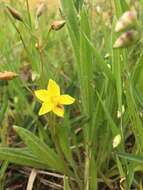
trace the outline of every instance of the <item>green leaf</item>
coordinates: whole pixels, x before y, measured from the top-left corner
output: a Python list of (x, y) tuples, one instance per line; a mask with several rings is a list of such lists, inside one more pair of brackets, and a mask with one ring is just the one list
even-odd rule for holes
[(79, 38), (79, 32), (78, 34), (79, 30), (79, 26), (78, 22), (76, 9), (74, 4), (73, 0), (61, 0), (62, 9), (63, 9), (65, 16), (66, 20), (67, 18), (67, 22), (68, 26), (70, 26), (74, 34), (74, 36), (77, 40), (78, 42)]
[(10, 162), (13, 163), (25, 166), (28, 166), (36, 168), (44, 169), (48, 168), (48, 165), (47, 165), (39, 160), (39, 159), (35, 157), (26, 151), (20, 148), (12, 148), (4, 147), (0, 147), (0, 160), (5, 160)]
[(127, 153), (122, 153), (116, 152), (117, 155), (122, 158), (132, 161), (137, 162), (141, 164), (143, 164), (143, 157), (138, 155), (135, 155)]
[(114, 121), (113, 120), (113, 119), (110, 114), (106, 106), (105, 105), (104, 101), (102, 100), (100, 94), (97, 93), (97, 96), (105, 113), (107, 119), (110, 125), (112, 132), (113, 136), (118, 135), (116, 134), (120, 134), (120, 131), (117, 127)]
[(75, 6), (73, 0), (61, 0), (62, 10), (64, 14), (66, 21), (69, 33), (71, 40), (71, 41), (75, 55), (78, 60), (79, 56), (79, 26), (77, 14)]
[(56, 153), (37, 137), (32, 133), (29, 131), (25, 129), (20, 127), (14, 126), (14, 128), (15, 130), (22, 139), (32, 153), (38, 157), (40, 161), (44, 162), (44, 163), (52, 168), (56, 169), (63, 172), (63, 169), (61, 161), (59, 157)]
[[(86, 34), (82, 32), (82, 34), (85, 39), (90, 47), (90, 50), (88, 51), (92, 51), (96, 59), (96, 61), (97, 71), (98, 69), (101, 70), (103, 73), (104, 71), (104, 73), (108, 78), (109, 79), (113, 82), (116, 82), (114, 81), (115, 79), (111, 71), (108, 67), (103, 58), (99, 53), (99, 52), (94, 46), (90, 39), (88, 38)], [(95, 71), (95, 68), (94, 69)]]

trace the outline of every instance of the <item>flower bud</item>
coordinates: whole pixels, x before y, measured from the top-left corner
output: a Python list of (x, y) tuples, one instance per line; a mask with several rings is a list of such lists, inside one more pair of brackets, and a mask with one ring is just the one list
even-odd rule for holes
[(19, 75), (15, 73), (10, 71), (6, 71), (4, 72), (0, 72), (0, 80), (5, 80), (3, 81), (11, 80)]
[(115, 32), (119, 32), (125, 29), (130, 26), (134, 25), (136, 23), (137, 19), (137, 15), (136, 11), (126, 11), (119, 19), (115, 27)]
[(121, 143), (121, 136), (122, 135), (118, 134), (114, 137), (112, 145), (114, 149), (115, 148)]
[(17, 20), (18, 20), (22, 22), (23, 22), (23, 20), (22, 16), (20, 12), (13, 8), (8, 5), (6, 6), (11, 15)]
[(61, 20), (59, 21), (54, 21), (51, 26), (51, 29), (56, 31), (61, 29), (65, 24), (66, 23), (65, 20)]
[(44, 1), (40, 3), (37, 7), (36, 13), (36, 17), (39, 18), (44, 12), (46, 8), (46, 5)]
[(131, 31), (124, 32), (122, 35), (121, 34), (115, 42), (113, 46), (113, 48), (120, 48), (129, 46), (136, 42), (139, 38), (139, 33), (138, 32), (134, 30), (129, 30)]

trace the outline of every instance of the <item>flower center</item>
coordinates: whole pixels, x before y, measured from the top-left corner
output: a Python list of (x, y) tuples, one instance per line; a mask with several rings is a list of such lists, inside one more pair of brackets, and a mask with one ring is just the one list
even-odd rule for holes
[(57, 104), (57, 106), (58, 108), (63, 109), (65, 107), (63, 105), (59, 104)]
[(59, 97), (55, 96), (53, 96), (52, 98), (51, 96), (51, 101), (52, 101), (54, 105), (58, 105), (58, 101)]

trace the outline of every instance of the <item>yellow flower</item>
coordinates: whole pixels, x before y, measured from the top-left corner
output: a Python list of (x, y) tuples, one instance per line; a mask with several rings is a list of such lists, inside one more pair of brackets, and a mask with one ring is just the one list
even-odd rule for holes
[(51, 78), (48, 83), (48, 86), (46, 91), (45, 89), (37, 90), (36, 89), (35, 94), (38, 99), (42, 101), (42, 105), (39, 111), (39, 115), (42, 115), (51, 111), (52, 111), (57, 115), (60, 117), (63, 117), (64, 115), (64, 106), (62, 105), (69, 105), (73, 103), (74, 103), (75, 99), (72, 97), (66, 94), (62, 95), (60, 95), (60, 88), (58, 84), (54, 81)]

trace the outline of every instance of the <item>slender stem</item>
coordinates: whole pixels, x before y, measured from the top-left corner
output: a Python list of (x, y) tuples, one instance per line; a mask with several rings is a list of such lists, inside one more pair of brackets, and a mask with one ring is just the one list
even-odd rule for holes
[(30, 27), (32, 27), (31, 17), (30, 12), (29, 4), (28, 0), (26, 0), (26, 4), (28, 16), (29, 22)]
[(52, 30), (51, 26), (50, 29), (49, 29), (46, 37), (45, 42), (41, 48), (43, 50), (46, 48), (48, 41), (50, 33)]
[[(60, 156), (63, 163), (63, 165), (66, 172), (67, 170), (67, 173), (70, 179), (71, 176), (76, 176), (75, 177), (78, 183), (79, 188), (80, 190), (84, 189), (82, 187), (81, 181), (78, 175), (75, 166), (74, 168), (74, 163), (72, 163), (73, 171), (73, 173), (72, 172), (69, 168), (65, 159), (65, 157), (63, 153), (62, 149), (60, 145), (59, 139), (58, 138), (57, 131), (55, 123), (55, 117), (52, 113), (51, 116), (51, 118), (50, 118), (52, 122), (52, 126), (50, 126), (51, 128), (51, 133), (52, 139), (55, 145), (57, 151), (59, 155)], [(74, 173), (74, 175), (72, 174)]]
[(45, 64), (44, 60), (45, 52), (45, 48), (47, 45), (48, 40), (50, 33), (51, 29), (49, 29), (46, 39), (44, 44), (43, 45), (40, 39), (41, 38), (36, 37), (37, 39), (37, 49), (39, 54), (41, 65), (41, 74), (43, 82), (43, 86), (44, 84), (44, 62)]
[[(1, 145), (5, 147), (6, 146), (8, 146), (8, 141), (7, 143), (8, 135), (8, 126), (7, 121), (8, 117), (7, 114), (8, 98), (7, 94), (6, 94), (4, 99), (4, 104), (6, 104), (5, 110), (3, 110), (4, 112), (3, 118), (4, 118), (2, 123), (1, 134)], [(0, 189), (3, 190), (4, 190), (4, 185), (6, 178), (5, 173), (8, 167), (9, 163), (8, 161), (4, 161), (4, 163), (3, 161), (1, 165), (0, 176)], [(6, 87), (4, 93), (8, 93), (7, 92), (7, 90)]]
[(89, 176), (90, 164), (90, 160), (89, 147), (85, 148), (87, 149), (86, 152), (85, 163), (85, 167), (84, 180), (84, 186), (85, 188), (83, 189), (88, 190), (89, 190)]
[(43, 76), (44, 68), (44, 49), (42, 48), (40, 43), (38, 39), (37, 43), (37, 47), (40, 58), (41, 64), (41, 73)]
[(8, 103), (7, 88), (8, 87), (5, 87), (3, 97), (4, 95), (3, 104), (5, 104), (5, 109), (3, 111), (3, 117), (2, 121), (1, 136), (2, 146), (7, 146), (8, 131), (8, 124), (7, 123), (8, 117), (7, 113)]
[(29, 50), (27, 48), (22, 36), (20, 31), (17, 27), (13, 21), (13, 18), (12, 20), (11, 15), (10, 17), (8, 13), (8, 16), (15, 29), (19, 35), (19, 36), (24, 48), (28, 55), (30, 55)]
[(53, 141), (55, 145), (55, 147), (58, 153), (61, 158), (61, 160), (63, 165), (64, 171), (65, 169), (66, 175), (70, 176), (69, 177), (73, 176), (72, 172), (71, 171), (68, 167), (65, 161), (65, 159), (60, 146), (59, 143), (56, 133), (55, 118), (55, 117), (51, 112), (50, 118), (49, 118), (51, 123), (49, 124), (51, 124), (50, 127), (51, 136)]

